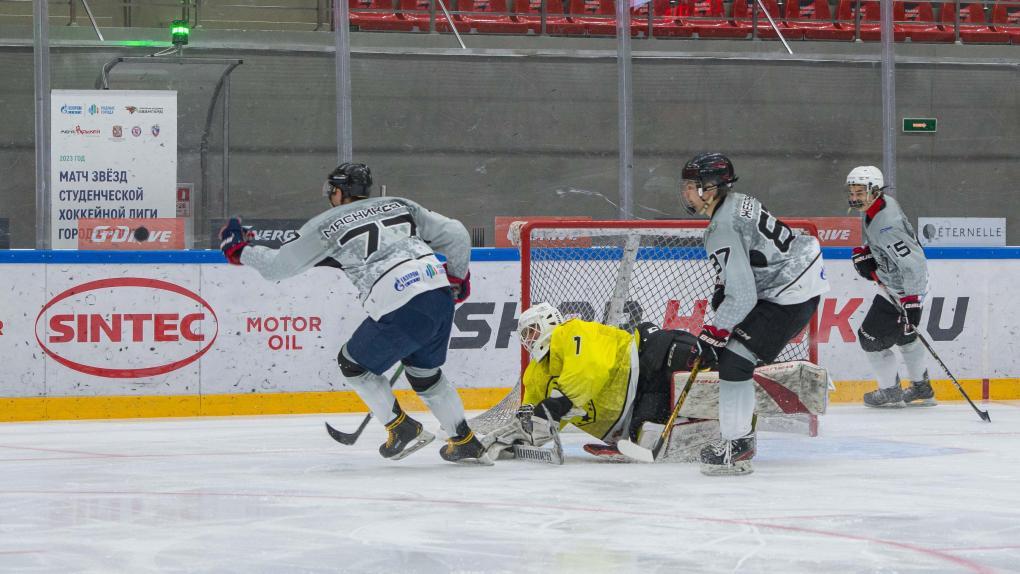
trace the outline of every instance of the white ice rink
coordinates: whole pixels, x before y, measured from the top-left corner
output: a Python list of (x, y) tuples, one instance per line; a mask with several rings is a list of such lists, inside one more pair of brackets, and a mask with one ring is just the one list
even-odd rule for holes
[(966, 404), (953, 402), (934, 408), (889, 412), (836, 406), (822, 420), (822, 436), (815, 438), (762, 432), (753, 476), (705, 478), (690, 464), (617, 464), (600, 462), (580, 450), (587, 435), (565, 433), (567, 461), (563, 467), (505, 460), (490, 468), (454, 466), (438, 458), (438, 442), (400, 462), (385, 461), (375, 452), (385, 433), (374, 422), (356, 446), (335, 444), (322, 429), (324, 419), (347, 431), (355, 428), (362, 415), (257, 417), (0, 424), (0, 571), (5, 573), (290, 572), (545, 572), (812, 572), (1020, 572), (1020, 402), (987, 402), (993, 423), (982, 423)]

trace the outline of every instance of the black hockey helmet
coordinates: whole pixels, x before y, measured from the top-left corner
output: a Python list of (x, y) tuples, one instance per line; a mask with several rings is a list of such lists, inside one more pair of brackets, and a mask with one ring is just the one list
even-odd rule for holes
[[(727, 157), (719, 153), (703, 153), (695, 156), (684, 165), (682, 172), (682, 180), (693, 182), (696, 186), (698, 196), (703, 199), (705, 191), (711, 188), (716, 189), (717, 197), (720, 197), (727, 192), (737, 180), (732, 163)], [(690, 203), (683, 191), (683, 182), (681, 188), (681, 200), (686, 211), (694, 216), (699, 210)]]
[(345, 162), (332, 171), (329, 175), (324, 186), (324, 193), (327, 197), (333, 192), (333, 188), (339, 188), (343, 198), (363, 199), (368, 197), (373, 182), (370, 169), (366, 164), (361, 163)]
[(725, 156), (719, 153), (704, 153), (695, 156), (684, 165), (682, 173), (682, 179), (695, 181), (699, 183), (699, 187), (703, 189), (715, 186), (728, 190), (737, 179), (732, 162)]

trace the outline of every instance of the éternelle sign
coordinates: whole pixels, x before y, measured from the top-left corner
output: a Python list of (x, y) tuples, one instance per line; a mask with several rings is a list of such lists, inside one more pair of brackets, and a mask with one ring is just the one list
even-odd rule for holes
[(179, 285), (156, 279), (125, 277), (95, 280), (68, 289), (47, 302), (36, 318), (35, 331), (37, 342), (47, 355), (62, 365), (81, 373), (108, 378), (134, 378), (154, 376), (176, 370), (196, 361), (210, 349), (220, 330), (215, 311), (202, 297)]

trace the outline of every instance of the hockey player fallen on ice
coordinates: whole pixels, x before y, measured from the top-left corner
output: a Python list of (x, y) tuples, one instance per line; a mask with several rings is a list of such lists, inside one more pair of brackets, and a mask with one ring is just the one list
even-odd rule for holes
[[(439, 452), (446, 461), (492, 464), (482, 456), (484, 449), (467, 424), (462, 403), (456, 390), (443, 373), (455, 306), (470, 294), (470, 236), (462, 223), (431, 211), (410, 200), (398, 197), (369, 197), (372, 181), (370, 169), (362, 163), (344, 163), (330, 173), (322, 189), (332, 207), (304, 224), (295, 238), (276, 249), (249, 244), (239, 219), (232, 219), (221, 232), (221, 248), (230, 263), (254, 267), (266, 280), (277, 281), (300, 274), (316, 265), (341, 269), (359, 291), (359, 297), (368, 316), (339, 351), (337, 359), (342, 376), (368, 406), (376, 419), (385, 424), (389, 439), (379, 449), (381, 456), (397, 461), (430, 443), (435, 437), (401, 409), (383, 373), (402, 360), (408, 382), (440, 422), (450, 441)], [(441, 264), (434, 253), (441, 252), (447, 257), (447, 264)]]
[(797, 233), (765, 209), (756, 198), (730, 191), (737, 180), (731, 160), (717, 152), (696, 155), (683, 167), (680, 193), (683, 206), (690, 215), (707, 215), (711, 219), (704, 236), (705, 249), (716, 272), (716, 287), (712, 302), (717, 309), (711, 324), (705, 324), (699, 336), (707, 352), (717, 353), (719, 372), (719, 416), (722, 444), (706, 446), (701, 453), (702, 472), (710, 475), (751, 473), (756, 444), (753, 422), (755, 395), (752, 376), (756, 365), (772, 363), (787, 343), (805, 327), (816, 310), (821, 294), (829, 291), (818, 241), (810, 235)]
[[(849, 206), (864, 213), (864, 245), (853, 249), (852, 260), (857, 273), (869, 281), (880, 281), (899, 297), (899, 306), (877, 294), (858, 332), (859, 342), (876, 376), (880, 388), (864, 395), (865, 406), (901, 408), (907, 405), (932, 406), (936, 404), (924, 361), (926, 352), (915, 331), (921, 319), (923, 301), (928, 289), (927, 260), (913, 229), (896, 200), (883, 193), (884, 179), (880, 170), (873, 166), (859, 166), (850, 171), (846, 179)], [(898, 348), (911, 384), (906, 390), (901, 389), (897, 358), (892, 347)]]
[[(624, 438), (637, 439), (637, 432), (645, 421), (665, 423), (672, 409), (671, 390), (674, 372), (689, 370), (703, 345), (692, 335), (684, 331), (662, 330), (650, 323), (643, 323), (633, 332), (602, 324), (575, 319), (564, 320), (560, 312), (549, 303), (539, 303), (524, 311), (518, 321), (518, 333), (522, 345), (531, 357), (522, 381), (525, 390), (519, 415), (504, 426), (487, 435), (483, 442), (489, 445), (488, 455), (494, 459), (501, 450), (511, 447), (517, 441), (539, 447), (549, 440), (549, 420), (563, 425), (569, 423), (610, 445)], [(703, 360), (703, 368), (712, 368), (712, 364)]]

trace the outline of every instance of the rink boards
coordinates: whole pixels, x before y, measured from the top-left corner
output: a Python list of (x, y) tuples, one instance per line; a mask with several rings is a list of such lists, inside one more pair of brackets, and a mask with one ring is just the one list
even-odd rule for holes
[[(364, 407), (343, 382), (336, 365), (336, 352), (365, 316), (349, 283), (334, 269), (316, 268), (299, 277), (277, 283), (265, 281), (252, 269), (224, 265), (218, 252), (181, 252), (172, 254), (43, 252), (4, 252), (0, 266), (0, 421), (85, 418), (363, 411)], [(1015, 326), (1020, 305), (1011, 294), (1020, 278), (1020, 248), (929, 250), (932, 289), (921, 320), (936, 349), (974, 398), (1020, 399), (1020, 352)], [(517, 380), (520, 357), (514, 329), (519, 312), (520, 268), (514, 249), (475, 249), (470, 300), (458, 307), (445, 373), (460, 387), (467, 409), (492, 406)], [(855, 335), (876, 290), (853, 272), (846, 249), (826, 249), (826, 270), (833, 290), (824, 296), (818, 312), (819, 361), (837, 383), (831, 402), (854, 402), (874, 386)], [(959, 398), (946, 381), (935, 383), (940, 400)], [(408, 390), (399, 393), (412, 409), (420, 406)], [(934, 362), (930, 363), (933, 380), (945, 379)], [(691, 302), (683, 302), (678, 316), (684, 317)]]

